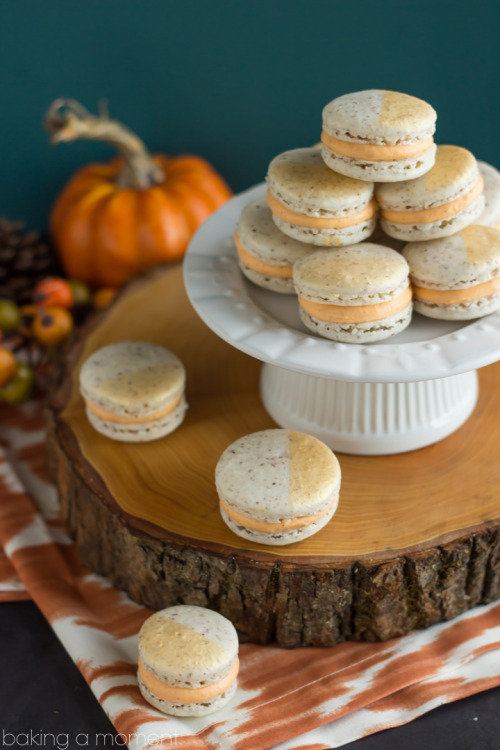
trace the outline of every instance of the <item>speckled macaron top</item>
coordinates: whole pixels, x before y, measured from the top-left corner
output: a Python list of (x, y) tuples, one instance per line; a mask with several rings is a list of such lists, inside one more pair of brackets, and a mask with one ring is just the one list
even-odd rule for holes
[(139, 633), (139, 656), (147, 670), (172, 686), (194, 688), (222, 679), (233, 668), (238, 656), (238, 638), (236, 630), (229, 620), (216, 612), (202, 607), (187, 605), (178, 605), (156, 612), (144, 622)]
[(415, 211), (436, 207), (454, 200), (465, 194), (475, 186), (479, 178), (479, 172), (476, 160), (470, 151), (461, 147), (450, 145), (441, 145), (437, 147), (435, 165), (424, 175), (415, 179), (402, 182), (390, 183), (381, 183), (376, 186), (376, 197), (382, 210), (401, 211)]
[(477, 224), (500, 228), (500, 172), (491, 165), (478, 160), (478, 165), (479, 171), (484, 181), (484, 189), (483, 193), (485, 202), (484, 209), (480, 216), (475, 222)]
[(391, 91), (372, 89), (346, 94), (336, 98), (327, 104), (323, 110), (323, 131), (341, 140), (356, 142), (361, 139), (365, 142), (382, 145), (396, 145), (414, 143), (420, 140), (425, 140), (433, 135), (437, 116), (435, 111), (427, 102), (407, 94)]
[(267, 180), (269, 191), (281, 204), (295, 212), (317, 217), (339, 218), (361, 211), (372, 199), (374, 186), (372, 182), (364, 181), (338, 174), (325, 165), (320, 152), (317, 148), (302, 148), (284, 152), (273, 159), (268, 167)]
[(304, 433), (283, 429), (270, 429), (249, 434), (238, 439), (227, 448), (220, 458), (216, 468), (216, 485), (219, 496), (229, 507), (254, 519), (269, 523), (315, 514), (327, 508), (338, 494), (340, 483), (340, 467), (337, 459), (331, 450), (317, 438)]
[(257, 258), (278, 265), (288, 266), (311, 252), (311, 247), (286, 235), (279, 230), (272, 218), (272, 214), (265, 200), (257, 199), (246, 205), (238, 220), (236, 231), (236, 239), (245, 250)]
[(123, 341), (103, 347), (92, 354), (84, 363), (80, 372), (80, 390), (85, 400), (100, 409), (120, 417), (140, 418), (156, 414), (182, 395), (185, 384), (185, 372), (183, 364), (175, 354), (161, 346), (145, 342)]
[(412, 283), (419, 287), (440, 290), (462, 289), (484, 283), (500, 276), (500, 230), (485, 226), (471, 225), (460, 232), (445, 238), (422, 242), (408, 243), (402, 252), (410, 267)]
[(324, 303), (336, 305), (369, 305), (390, 300), (400, 295), (409, 284), (409, 270), (407, 262), (396, 250), (374, 243), (364, 242), (344, 248), (316, 251), (303, 260), (296, 262), (294, 269), (294, 282), (300, 296), (312, 302)]

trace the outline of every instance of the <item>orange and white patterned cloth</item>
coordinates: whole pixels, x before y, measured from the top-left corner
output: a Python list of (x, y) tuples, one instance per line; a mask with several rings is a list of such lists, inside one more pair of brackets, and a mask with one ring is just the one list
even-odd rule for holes
[(241, 669), (236, 696), (224, 710), (206, 717), (189, 719), (167, 718), (143, 700), (136, 682), (137, 632), (150, 612), (110, 586), (109, 582), (82, 566), (75, 546), (66, 534), (60, 518), (57, 494), (46, 473), (41, 405), (35, 401), (21, 408), (0, 410), (0, 543), (6, 555), (0, 557), (0, 600), (32, 597), (91, 687), (122, 739), (133, 750), (172, 748), (180, 750), (216, 750), (230, 747), (236, 750), (320, 750), (340, 746), (380, 730), (405, 723), (435, 707), (500, 684), (500, 602), (477, 608), (454, 620), (384, 643), (345, 643), (331, 649), (307, 649), (289, 650), (245, 644), (241, 646)]

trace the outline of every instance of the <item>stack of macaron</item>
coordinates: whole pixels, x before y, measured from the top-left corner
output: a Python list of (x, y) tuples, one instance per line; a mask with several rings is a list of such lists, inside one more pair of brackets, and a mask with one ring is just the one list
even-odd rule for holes
[(404, 247), (403, 254), (410, 266), (412, 277), (414, 306), (416, 311), (430, 318), (450, 320), (468, 320), (484, 316), (500, 310), (500, 229), (478, 225), (471, 225), (457, 233), (440, 239), (427, 242), (410, 242)]
[(400, 182), (414, 179), (428, 172), (434, 165), (436, 150), (433, 137), (437, 115), (430, 105), (418, 98), (397, 92), (381, 90), (366, 90), (337, 97), (323, 108), (322, 155), (327, 165), (336, 172), (360, 179), (376, 182)]
[(326, 165), (319, 150), (313, 147), (297, 149), (280, 154), (271, 161), (267, 174), (267, 200), (274, 222), (283, 233), (305, 243), (327, 247), (332, 247), (355, 244), (369, 237), (375, 228), (377, 208), (374, 198), (374, 183), (335, 172)]
[(84, 399), (87, 418), (95, 430), (109, 438), (124, 442), (146, 442), (166, 436), (176, 429), (183, 421), (187, 408), (184, 392), (185, 388), (185, 370), (183, 364), (175, 354), (161, 346), (147, 342), (121, 341), (106, 346), (94, 352), (83, 364), (79, 376), (80, 392)]
[[(460, 234), (473, 224), (500, 229), (500, 173), (488, 164), (478, 162), (468, 150), (454, 145), (435, 145), (436, 112), (427, 102), (410, 95), (386, 90), (367, 90), (339, 96), (324, 106), (320, 147), (298, 148), (277, 155), (268, 166), (266, 200), (257, 201), (243, 209), (234, 235), (241, 270), (251, 282), (274, 291), (297, 294), (301, 320), (307, 328), (326, 338), (349, 343), (369, 343), (397, 334), (410, 324), (414, 299), (418, 300), (415, 310), (430, 317), (469, 319), (500, 309), (500, 295), (477, 279), (488, 278), (497, 256), (497, 231)], [(440, 244), (470, 248), (468, 253), (457, 249), (465, 286), (481, 286), (467, 293), (467, 302), (483, 298), (485, 303), (465, 305), (463, 288), (458, 294), (442, 280), (438, 269), (422, 278), (422, 266), (429, 267), (432, 257), (438, 257)], [(425, 304), (413, 288), (422, 289), (430, 288), (446, 293), (446, 303)], [(480, 250), (471, 261), (472, 234), (481, 234)]]
[(214, 611), (194, 605), (177, 605), (154, 613), (142, 625), (138, 638), (138, 683), (141, 694), (150, 704), (166, 714), (185, 717), (200, 717), (219, 710), (229, 702), (236, 690), (239, 667), (238, 650), (238, 635), (232, 623), (223, 616)]
[(258, 431), (239, 438), (229, 445), (220, 457), (215, 470), (215, 481), (221, 517), (232, 532), (246, 540), (269, 545), (285, 545), (303, 540), (318, 532), (330, 521), (338, 506), (341, 476), (340, 465), (335, 455), (328, 446), (317, 438), (305, 433), (286, 429), (277, 428)]
[(319, 250), (294, 265), (294, 278), (298, 297), (300, 318), (307, 328), (323, 337), (342, 342), (363, 344), (382, 340), (403, 330), (409, 325), (412, 314), (412, 292), (409, 279), (409, 265), (401, 254), (391, 248), (369, 242), (365, 242), (333, 251)]
[(243, 274), (252, 282), (266, 289), (287, 294), (294, 293), (293, 276), (293, 266), (296, 261), (306, 256), (309, 251), (309, 246), (282, 233), (273, 221), (270, 209), (265, 201), (257, 199), (246, 205), (240, 216), (234, 238), (239, 260), (239, 265)]
[(406, 241), (425, 241), (444, 237), (454, 234), (478, 219), (484, 210), (483, 180), (474, 156), (467, 150), (458, 146), (442, 145), (437, 147), (434, 166), (424, 175), (416, 179), (398, 183), (382, 183), (377, 186), (377, 198), (380, 208), (382, 229), (391, 236)]

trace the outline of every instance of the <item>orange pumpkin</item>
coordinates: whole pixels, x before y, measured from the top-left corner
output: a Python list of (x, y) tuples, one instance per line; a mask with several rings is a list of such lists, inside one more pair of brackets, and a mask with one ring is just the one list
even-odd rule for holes
[(90, 164), (76, 173), (55, 202), (50, 221), (52, 235), (63, 267), (67, 275), (85, 282), (92, 286), (120, 286), (129, 278), (156, 264), (180, 259), (186, 251), (190, 239), (201, 223), (233, 195), (226, 183), (207, 161), (197, 156), (181, 156), (170, 158), (164, 155), (150, 155), (141, 140), (122, 125), (103, 116), (93, 117), (77, 102), (70, 100), (56, 100), (45, 118), (54, 143), (82, 138), (108, 141), (119, 150), (122, 157), (106, 164)]

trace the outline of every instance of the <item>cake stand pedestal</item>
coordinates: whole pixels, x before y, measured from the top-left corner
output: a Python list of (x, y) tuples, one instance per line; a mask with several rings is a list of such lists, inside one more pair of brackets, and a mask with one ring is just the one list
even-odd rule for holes
[(335, 451), (360, 455), (377, 455), (392, 454), (414, 450), (438, 441), (452, 433), (466, 421), (476, 405), (478, 392), (478, 379), (475, 371), (443, 378), (406, 383), (354, 382), (314, 376), (288, 370), (275, 365), (263, 364), (260, 389), (264, 406), (270, 415), (280, 426), (312, 434), (327, 444)]
[(392, 338), (369, 345), (343, 344), (314, 336), (301, 323), (296, 296), (278, 294), (260, 288), (247, 281), (240, 271), (232, 238), (241, 209), (254, 198), (265, 200), (265, 185), (258, 185), (225, 205), (202, 226), (191, 243), (184, 265), (185, 284), (190, 301), (205, 324), (230, 345), (262, 361), (261, 396), (266, 410), (280, 426), (307, 432), (321, 439), (336, 451), (359, 455), (394, 454), (418, 449), (441, 440), (459, 428), (471, 415), (478, 398), (477, 369), (500, 359), (500, 313), (478, 321), (454, 322), (433, 320), (415, 314), (409, 328)]

